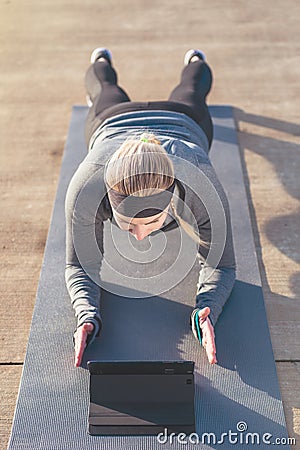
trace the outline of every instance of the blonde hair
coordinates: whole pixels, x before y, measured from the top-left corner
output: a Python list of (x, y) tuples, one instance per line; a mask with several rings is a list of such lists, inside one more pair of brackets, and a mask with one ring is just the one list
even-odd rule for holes
[[(148, 195), (153, 195), (170, 187), (174, 181), (175, 177), (173, 164), (167, 153), (161, 145), (160, 141), (152, 134), (143, 133), (139, 138), (126, 140), (107, 162), (105, 172), (105, 181), (109, 188), (111, 188), (124, 195), (133, 195), (141, 197)], [(177, 213), (173, 198), (170, 205), (175, 218), (186, 233), (198, 244), (206, 245), (194, 228)]]

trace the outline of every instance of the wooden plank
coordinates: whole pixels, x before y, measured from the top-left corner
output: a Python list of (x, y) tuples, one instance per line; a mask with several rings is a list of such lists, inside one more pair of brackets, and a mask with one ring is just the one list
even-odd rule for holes
[(278, 322), (274, 321), (269, 322), (269, 326), (271, 331), (271, 335), (273, 340), (273, 348), (276, 361), (277, 360), (300, 360), (300, 323), (295, 321), (285, 321), (283, 320)]
[(19, 387), (19, 383), (21, 375), (22, 369), (22, 365), (0, 365), (0, 434), (0, 450), (6, 450), (8, 442), (12, 424), (15, 405)]
[(299, 384), (300, 376), (300, 362), (295, 362), (283, 363), (281, 362), (276, 364), (277, 368), (277, 372), (280, 384), (280, 388), (283, 401), (284, 409), (287, 422), (288, 433), (289, 437), (296, 439), (296, 446), (291, 448), (300, 448), (300, 382)]

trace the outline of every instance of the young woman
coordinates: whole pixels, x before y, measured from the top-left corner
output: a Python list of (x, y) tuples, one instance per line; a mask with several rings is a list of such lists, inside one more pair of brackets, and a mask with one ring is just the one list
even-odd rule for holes
[(199, 255), (202, 261), (194, 309), (191, 315), (191, 324), (194, 335), (204, 347), (211, 365), (217, 362), (214, 335), (214, 326), (231, 291), (235, 280), (235, 262), (228, 204), (225, 194), (209, 161), (208, 154), (213, 139), (213, 127), (206, 101), (212, 82), (212, 73), (201, 50), (190, 50), (186, 53), (180, 83), (172, 92), (167, 101), (144, 102), (131, 102), (125, 91), (118, 85), (116, 72), (112, 66), (112, 58), (109, 49), (97, 48), (91, 54), (91, 65), (86, 74), (89, 110), (86, 125), (86, 139), (89, 152), (71, 180), (66, 197), (66, 282), (77, 319), (77, 329), (74, 335), (75, 349), (75, 367), (80, 365), (84, 349), (100, 333), (102, 325), (100, 304), (101, 288), (100, 270), (103, 259), (103, 221), (109, 220), (121, 229), (130, 233), (139, 241), (159, 230), (167, 233), (171, 229), (179, 227), (197, 242)]

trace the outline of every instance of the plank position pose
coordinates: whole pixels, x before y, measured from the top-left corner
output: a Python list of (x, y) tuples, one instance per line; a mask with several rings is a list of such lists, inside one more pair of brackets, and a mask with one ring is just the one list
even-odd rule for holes
[[(206, 350), (209, 363), (217, 363), (214, 329), (215, 324), (232, 289), (235, 279), (235, 261), (228, 204), (225, 194), (208, 158), (213, 136), (212, 121), (206, 103), (206, 98), (211, 88), (212, 74), (201, 50), (190, 50), (186, 53), (180, 82), (171, 93), (168, 101), (132, 102), (124, 90), (118, 85), (116, 72), (112, 65), (112, 57), (109, 49), (97, 48), (91, 54), (91, 64), (86, 75), (89, 111), (86, 123), (86, 139), (89, 151), (71, 180), (66, 197), (66, 283), (77, 320), (77, 328), (74, 335), (75, 351), (75, 366), (80, 366), (84, 349), (100, 334), (102, 326), (100, 302), (101, 290), (100, 270), (103, 257), (103, 222), (108, 219), (119, 228), (130, 233), (138, 240), (142, 240), (149, 235), (179, 227), (197, 241), (199, 257), (201, 261), (194, 309), (191, 315), (191, 323), (193, 334)], [(190, 172), (191, 181), (200, 187), (198, 194), (188, 182), (189, 167), (193, 167), (199, 175), (199, 179)], [(213, 222), (212, 217), (217, 209), (221, 210), (224, 221)], [(211, 248), (216, 255), (209, 259)]]

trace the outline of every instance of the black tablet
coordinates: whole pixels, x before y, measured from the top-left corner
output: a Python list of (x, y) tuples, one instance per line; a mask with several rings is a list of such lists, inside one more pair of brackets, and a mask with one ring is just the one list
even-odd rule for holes
[(157, 434), (167, 429), (171, 432), (182, 432), (186, 433), (195, 431), (194, 404), (194, 361), (88, 361), (88, 367), (90, 374), (90, 402), (88, 424), (88, 432), (93, 435), (126, 435)]

